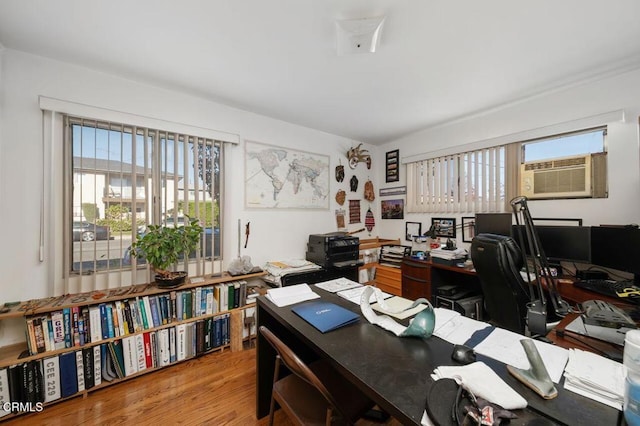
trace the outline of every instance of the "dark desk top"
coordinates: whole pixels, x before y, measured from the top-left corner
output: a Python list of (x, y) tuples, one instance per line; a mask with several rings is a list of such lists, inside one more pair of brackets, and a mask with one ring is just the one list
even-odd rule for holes
[[(335, 367), (402, 424), (420, 424), (427, 392), (433, 382), (430, 375), (437, 366), (457, 364), (450, 357), (453, 345), (436, 337), (427, 339), (409, 338), (399, 338), (377, 326), (370, 324), (363, 318), (357, 323), (323, 334), (292, 312), (290, 307), (278, 308), (264, 297), (259, 297), (258, 302), (259, 308), (263, 309), (318, 355), (331, 360)], [(566, 424), (618, 424), (619, 412), (612, 408), (563, 389), (558, 385), (558, 397), (552, 400), (544, 400), (509, 374), (504, 364), (486, 357), (478, 355), (478, 360), (485, 362), (507, 383), (527, 400), (531, 411), (541, 413)], [(314, 288), (323, 298), (359, 313), (359, 306), (344, 300), (333, 294)], [(510, 424), (520, 424), (516, 421)]]

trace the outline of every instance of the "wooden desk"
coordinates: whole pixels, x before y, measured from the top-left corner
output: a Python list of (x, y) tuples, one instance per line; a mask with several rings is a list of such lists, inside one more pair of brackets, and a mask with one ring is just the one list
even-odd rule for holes
[[(384, 410), (404, 425), (419, 425), (423, 414), (426, 395), (433, 382), (430, 375), (437, 366), (456, 364), (450, 358), (453, 345), (436, 337), (428, 339), (399, 338), (363, 319), (358, 323), (322, 334), (291, 311), (291, 307), (278, 308), (263, 296), (257, 299), (257, 324), (268, 327), (299, 354), (306, 361), (319, 358), (328, 359), (337, 370), (373, 400)], [(504, 364), (479, 355), (477, 359), (486, 363), (509, 385), (529, 402), (529, 410), (519, 413), (521, 417), (510, 424), (523, 424), (526, 417), (540, 413), (563, 424), (619, 424), (621, 416), (617, 410), (565, 390), (558, 384), (558, 397), (552, 400), (544, 400), (509, 374)], [(258, 335), (257, 343), (256, 406), (256, 417), (261, 418), (268, 414), (273, 376), (275, 352), (262, 336)], [(327, 292), (314, 288), (324, 299), (345, 307), (355, 312), (360, 312), (358, 306)]]
[(404, 258), (402, 265), (402, 296), (406, 298), (414, 300), (423, 297), (428, 299), (435, 303), (436, 289), (443, 285), (459, 285), (480, 290), (480, 283), (474, 269), (447, 265), (435, 262), (431, 260), (421, 260), (410, 258)]

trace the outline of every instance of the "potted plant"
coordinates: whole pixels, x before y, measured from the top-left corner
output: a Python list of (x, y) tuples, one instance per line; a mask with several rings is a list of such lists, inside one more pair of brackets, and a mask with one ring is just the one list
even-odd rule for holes
[(183, 283), (187, 275), (186, 271), (173, 272), (168, 270), (171, 266), (176, 264), (181, 257), (186, 257), (195, 250), (203, 230), (197, 219), (191, 219), (187, 216), (184, 226), (174, 227), (169, 227), (157, 225), (148, 225), (145, 234), (131, 244), (131, 256), (145, 258), (155, 272), (155, 281), (159, 288), (176, 287)]

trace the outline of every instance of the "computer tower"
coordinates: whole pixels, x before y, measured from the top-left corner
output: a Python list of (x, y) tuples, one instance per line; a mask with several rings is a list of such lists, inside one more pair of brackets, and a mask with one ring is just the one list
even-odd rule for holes
[(472, 296), (460, 299), (452, 299), (445, 296), (436, 296), (436, 307), (439, 307), (454, 310), (467, 317), (477, 320), (483, 320), (483, 299), (481, 295)]

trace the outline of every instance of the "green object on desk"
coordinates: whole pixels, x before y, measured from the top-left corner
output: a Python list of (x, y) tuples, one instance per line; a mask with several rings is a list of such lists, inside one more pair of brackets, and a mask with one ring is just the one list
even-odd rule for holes
[(411, 320), (409, 325), (406, 329), (399, 337), (415, 337), (430, 338), (433, 332), (435, 325), (435, 314), (431, 303), (425, 299), (417, 299), (412, 306), (422, 303), (426, 303), (427, 307), (415, 315), (415, 317)]

